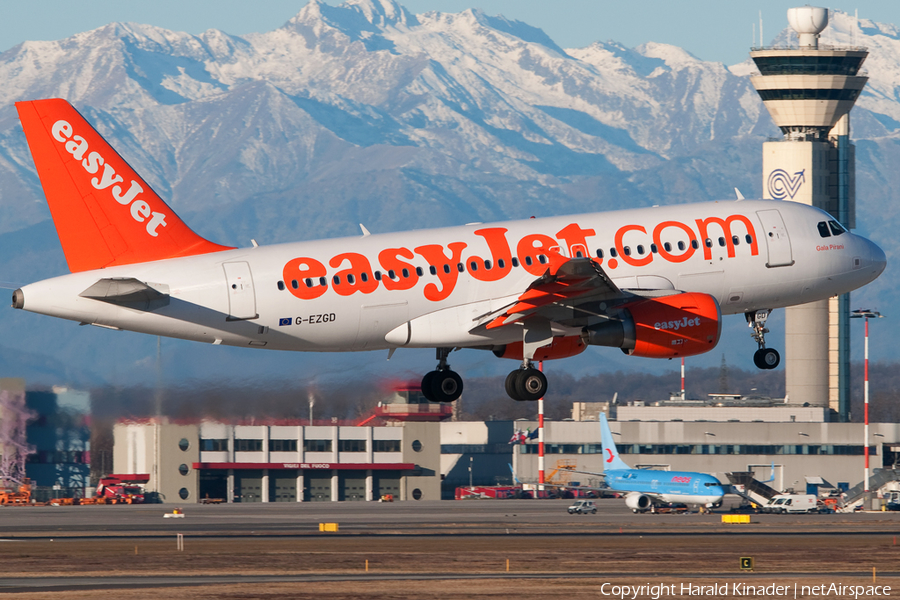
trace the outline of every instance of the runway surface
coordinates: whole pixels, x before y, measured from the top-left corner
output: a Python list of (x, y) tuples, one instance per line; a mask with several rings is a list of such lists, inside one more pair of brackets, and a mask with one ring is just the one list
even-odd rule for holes
[(599, 511), (593, 515), (569, 515), (566, 510), (571, 500), (488, 500), (409, 502), (272, 503), (205, 505), (181, 505), (185, 518), (164, 518), (164, 513), (171, 513), (175, 505), (62, 506), (58, 507), (0, 507), (0, 538), (12, 539), (58, 537), (170, 536), (176, 533), (210, 536), (292, 536), (319, 535), (319, 522), (339, 523), (339, 535), (477, 535), (516, 534), (589, 535), (612, 532), (641, 535), (717, 533), (856, 533), (879, 532), (899, 521), (900, 514), (875, 512), (847, 514), (779, 515), (752, 515), (752, 524), (739, 526), (721, 523), (722, 510), (711, 514), (634, 514), (618, 499), (597, 500)]
[[(21, 598), (40, 598), (52, 591), (57, 598), (77, 598), (87, 590), (116, 590), (117, 600), (164, 594), (188, 598), (304, 598), (324, 594), (339, 598), (457, 598), (447, 590), (469, 585), (467, 598), (483, 597), (471, 589), (517, 589), (524, 584), (530, 591), (516, 599), (566, 597), (588, 589), (595, 599), (604, 583), (679, 581), (803, 582), (871, 579), (875, 567), (880, 582), (900, 581), (899, 513), (872, 513), (805, 515), (753, 515), (749, 525), (722, 524), (721, 514), (633, 514), (620, 499), (599, 500), (597, 515), (568, 515), (570, 501), (546, 500), (200, 505), (183, 505), (184, 518), (163, 518), (173, 505), (0, 508), (0, 593), (16, 593)], [(739, 570), (739, 557), (753, 556), (757, 565), (753, 573)], [(338, 523), (337, 533), (319, 532), (319, 523)], [(185, 550), (176, 549), (177, 534), (181, 534)]]

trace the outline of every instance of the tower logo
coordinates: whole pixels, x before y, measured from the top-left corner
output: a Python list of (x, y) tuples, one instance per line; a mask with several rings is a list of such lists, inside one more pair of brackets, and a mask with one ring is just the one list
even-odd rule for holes
[(795, 173), (793, 177), (783, 169), (776, 169), (770, 172), (767, 183), (768, 192), (773, 199), (782, 200), (788, 198), (793, 199), (805, 181), (805, 169)]

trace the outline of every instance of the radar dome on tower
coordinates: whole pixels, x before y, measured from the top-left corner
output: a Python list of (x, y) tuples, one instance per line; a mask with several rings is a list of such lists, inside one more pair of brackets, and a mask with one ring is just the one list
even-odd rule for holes
[(819, 34), (828, 26), (828, 8), (805, 6), (804, 7), (792, 8), (788, 9), (787, 14), (788, 21), (792, 29), (797, 33), (799, 40), (799, 46), (802, 48), (817, 48)]

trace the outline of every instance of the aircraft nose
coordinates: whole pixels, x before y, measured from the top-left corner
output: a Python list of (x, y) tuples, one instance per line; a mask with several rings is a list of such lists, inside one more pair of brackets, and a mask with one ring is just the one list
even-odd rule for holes
[(884, 270), (886, 266), (886, 256), (883, 250), (875, 243), (867, 240), (869, 248), (869, 261), (871, 265), (875, 270), (875, 277), (879, 276)]

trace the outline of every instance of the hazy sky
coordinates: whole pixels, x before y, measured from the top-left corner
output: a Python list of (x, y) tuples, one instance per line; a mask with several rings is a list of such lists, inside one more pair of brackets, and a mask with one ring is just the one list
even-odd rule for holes
[[(702, 59), (733, 64), (744, 60), (754, 40), (753, 32), (762, 11), (764, 35), (768, 43), (786, 25), (786, 8), (805, 5), (805, 0), (741, 2), (734, 0), (556, 0), (405, 0), (400, 3), (415, 14), (428, 11), (457, 12), (477, 6), (489, 14), (500, 14), (541, 28), (562, 47), (583, 47), (595, 41), (615, 40), (631, 48), (647, 41), (668, 43), (682, 47)], [(211, 28), (238, 35), (272, 30), (282, 25), (305, 5), (306, 0), (265, 0), (261, 3), (242, 0), (82, 0), (75, 2), (68, 0), (0, 0), (0, 52), (26, 40), (56, 40), (115, 21), (133, 21), (196, 34)], [(827, 6), (884, 23), (900, 24), (900, 0), (841, 0)], [(334, 0), (328, 0), (329, 4), (340, 4)]]

